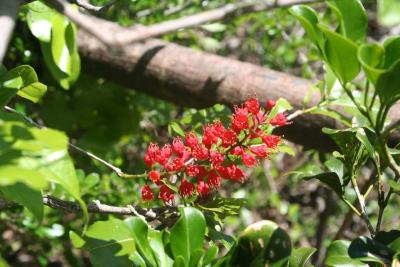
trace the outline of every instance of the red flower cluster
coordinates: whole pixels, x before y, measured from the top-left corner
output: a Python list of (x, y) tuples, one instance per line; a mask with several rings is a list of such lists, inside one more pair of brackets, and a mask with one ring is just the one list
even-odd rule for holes
[[(200, 197), (204, 197), (210, 194), (212, 190), (218, 189), (221, 185), (221, 179), (230, 180), (236, 182), (242, 182), (246, 179), (244, 170), (237, 165), (241, 163), (248, 168), (255, 166), (259, 160), (267, 157), (274, 152), (281, 141), (279, 136), (268, 134), (276, 126), (282, 126), (288, 124), (285, 115), (280, 113), (268, 121), (268, 115), (275, 105), (274, 101), (268, 100), (265, 106), (265, 110), (261, 109), (258, 99), (254, 97), (249, 99), (241, 106), (235, 106), (230, 127), (226, 128), (220, 121), (204, 126), (201, 139), (193, 132), (187, 133), (183, 141), (180, 137), (174, 138), (172, 144), (166, 144), (161, 149), (158, 145), (150, 143), (144, 157), (145, 164), (153, 169), (147, 175), (148, 179), (159, 187), (158, 198), (171, 206), (174, 202), (175, 191), (182, 197), (190, 197), (197, 193)], [(147, 183), (142, 189), (142, 200), (149, 201), (154, 200), (154, 193)]]

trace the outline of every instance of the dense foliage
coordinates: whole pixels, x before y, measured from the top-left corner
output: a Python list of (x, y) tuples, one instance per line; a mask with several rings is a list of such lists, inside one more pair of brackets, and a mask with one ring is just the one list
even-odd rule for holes
[[(311, 266), (398, 266), (400, 262), (398, 218), (400, 163), (398, 144), (389, 142), (398, 129), (399, 121), (391, 121), (389, 114), (400, 98), (400, 36), (393, 35), (400, 16), (400, 3), (395, 0), (370, 1), (352, 0), (335, 0), (240, 14), (226, 20), (176, 32), (162, 37), (168, 41), (269, 67), (318, 81), (310, 94), (318, 92), (320, 97), (317, 105), (293, 112), (291, 104), (282, 98), (260, 103), (256, 95), (249, 95), (246, 102), (232, 108), (217, 104), (210, 108), (198, 110), (180, 107), (112, 83), (101, 77), (82, 72), (77, 33), (79, 27), (66, 16), (51, 8), (48, 1), (31, 1), (20, 8), (18, 24), (0, 71), (0, 239), (0, 266)], [(148, 25), (214, 8), (238, 1), (139, 1), (117, 0), (106, 10), (95, 14), (123, 25), (141, 24)], [(290, 126), (295, 118), (306, 113), (328, 116), (340, 126), (336, 129), (324, 128), (323, 132), (336, 143), (336, 151), (328, 153), (304, 149), (287, 141), (276, 133), (277, 128)], [(97, 0), (91, 4), (103, 5), (108, 2)], [(308, 103), (310, 96), (305, 96), (304, 103)]]

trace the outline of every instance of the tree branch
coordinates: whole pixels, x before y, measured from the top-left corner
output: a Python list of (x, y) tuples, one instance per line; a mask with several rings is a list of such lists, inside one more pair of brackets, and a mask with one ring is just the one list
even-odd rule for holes
[(4, 0), (6, 1), (0, 1), (0, 37), (1, 35), (0, 42), (0, 64), (2, 63), (6, 53), (8, 46), (10, 40), (12, 36), (16, 21), (17, 14), (19, 7), (23, 2), (23, 0), (14, 0), (10, 1)]
[(88, 1), (84, 0), (73, 0), (78, 6), (89, 11), (95, 12), (98, 13), (105, 11), (118, 1), (119, 0), (114, 0), (102, 6), (96, 6), (89, 3)]
[[(168, 207), (170, 206), (151, 208), (143, 208), (136, 206), (135, 207), (130, 205), (125, 207), (112, 206), (110, 205), (100, 203), (100, 201), (93, 201), (95, 202), (87, 205), (88, 212), (92, 213), (105, 214), (123, 215), (136, 216), (142, 216), (148, 221), (153, 221), (158, 220), (164, 224), (172, 221), (178, 218), (178, 209), (175, 207)], [(62, 200), (50, 195), (44, 195), (42, 199), (43, 199), (43, 204), (53, 209), (60, 210), (67, 213), (81, 213), (82, 209), (79, 204), (71, 201)], [(19, 204), (5, 200), (0, 198), (0, 211), (15, 208), (20, 206)], [(167, 226), (170, 224), (166, 224)]]
[(287, 0), (265, 1), (259, 1), (241, 2), (228, 4), (216, 9), (169, 21), (164, 22), (148, 26), (137, 26), (133, 28), (122, 28), (118, 31), (111, 34), (108, 32), (106, 33), (95, 24), (92, 23), (93, 17), (83, 14), (69, 6), (67, 0), (47, 0), (47, 4), (66, 16), (83, 30), (87, 32), (108, 46), (121, 46), (132, 43), (142, 41), (146, 39), (159, 36), (173, 32), (183, 28), (188, 28), (223, 19), (236, 12), (244, 13), (257, 12), (271, 8), (285, 7), (300, 4), (320, 2), (322, 0)]

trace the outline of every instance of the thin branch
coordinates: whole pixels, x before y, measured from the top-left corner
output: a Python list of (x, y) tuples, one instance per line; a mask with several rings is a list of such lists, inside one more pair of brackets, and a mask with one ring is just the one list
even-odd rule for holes
[[(109, 168), (120, 177), (123, 178), (135, 178), (146, 177), (147, 175), (146, 173), (142, 174), (128, 174), (124, 172), (119, 168), (94, 154), (83, 149), (69, 142), (68, 141), (68, 146), (85, 155), (95, 160), (108, 167)], [(16, 114), (20, 116), (28, 123), (40, 129), (46, 129), (46, 127), (34, 121), (34, 120), (27, 116), (8, 106), (5, 106), (4, 109), (9, 112)]]
[[(170, 220), (170, 221), (174, 220), (179, 216), (177, 207), (168, 207), (170, 206), (151, 208), (145, 208), (134, 206), (129, 205), (125, 207), (112, 206), (110, 205), (100, 203), (97, 199), (94, 203), (88, 204), (87, 207), (88, 212), (92, 213), (103, 214), (125, 215), (136, 216), (142, 216), (148, 221), (160, 220), (163, 223), (167, 222), (166, 219)], [(81, 206), (77, 203), (72, 201), (65, 201), (50, 195), (44, 195), (42, 198), (43, 204), (53, 209), (60, 210), (64, 212), (80, 214), (82, 210)], [(0, 198), (0, 211), (15, 208), (20, 206), (19, 204), (5, 200)]]
[(142, 41), (146, 39), (174, 32), (180, 29), (192, 27), (215, 21), (221, 20), (236, 12), (244, 13), (257, 12), (272, 8), (281, 8), (299, 4), (322, 2), (320, 0), (278, 0), (273, 3), (270, 1), (259, 1), (241, 2), (229, 4), (216, 9), (169, 21), (164, 22), (148, 26), (137, 26), (132, 29), (126, 28), (126, 30), (110, 33), (104, 32), (102, 28), (97, 27), (96, 22), (94, 17), (80, 13), (74, 9), (64, 0), (48, 0), (45, 2), (58, 11), (66, 16), (83, 30), (89, 33), (108, 46), (120, 46), (136, 42)]
[(75, 3), (80, 7), (89, 11), (99, 13), (105, 11), (118, 1), (119, 0), (114, 0), (102, 6), (96, 6), (91, 4), (87, 1), (83, 0), (74, 0)]

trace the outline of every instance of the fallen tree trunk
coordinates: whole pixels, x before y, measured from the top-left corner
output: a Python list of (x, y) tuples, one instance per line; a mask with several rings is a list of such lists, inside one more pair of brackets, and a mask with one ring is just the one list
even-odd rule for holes
[[(312, 85), (310, 81), (266, 68), (211, 54), (197, 51), (171, 43), (155, 39), (151, 39), (122, 48), (116, 49), (107, 48), (96, 39), (81, 31), (79, 35), (79, 48), (84, 61), (83, 66), (84, 70), (103, 77), (116, 83), (183, 106), (199, 108), (207, 107), (219, 102), (231, 106), (245, 101), (248, 97), (256, 94), (261, 101), (282, 97), (286, 99), (297, 109), (303, 108), (303, 100)], [(333, 119), (318, 115), (305, 114), (295, 118), (294, 123), (282, 129), (286, 138), (307, 148), (315, 148), (321, 151), (331, 151), (336, 147), (330, 138), (321, 132), (322, 127), (335, 128), (339, 126)], [(98, 20), (96, 25), (106, 31), (113, 32), (122, 29), (117, 25), (106, 21)], [(314, 95), (307, 105), (312, 106), (318, 102), (318, 96)]]

